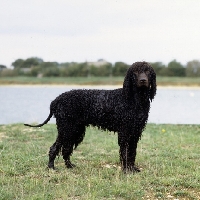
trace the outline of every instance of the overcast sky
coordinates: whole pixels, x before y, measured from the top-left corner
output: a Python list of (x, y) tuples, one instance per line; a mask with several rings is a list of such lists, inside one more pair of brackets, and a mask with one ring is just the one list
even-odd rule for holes
[(101, 58), (113, 63), (117, 61), (122, 61), (131, 64), (136, 61), (142, 61), (153, 62), (160, 61), (166, 64), (174, 59), (184, 64), (194, 59), (200, 60), (200, 0), (0, 0), (0, 64), (4, 64), (8, 67), (18, 58), (25, 59), (29, 57), (37, 57), (41, 58), (45, 61), (70, 62), (76, 62), (95, 61)]

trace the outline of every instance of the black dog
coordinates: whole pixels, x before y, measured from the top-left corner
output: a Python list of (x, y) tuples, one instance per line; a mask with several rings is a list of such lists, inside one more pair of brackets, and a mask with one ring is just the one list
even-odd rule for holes
[(50, 113), (47, 119), (41, 124), (35, 126), (26, 124), (26, 126), (36, 127), (40, 127), (47, 123), (53, 115), (55, 116), (57, 125), (58, 135), (54, 144), (50, 147), (48, 168), (54, 168), (54, 160), (61, 150), (61, 152), (67, 168), (71, 168), (74, 166), (70, 161), (70, 157), (73, 152), (73, 149), (77, 147), (83, 140), (85, 133), (85, 126), (92, 125), (105, 130), (113, 131), (118, 133), (118, 143), (120, 147), (119, 155), (122, 168), (123, 171), (141, 171), (134, 165), (135, 161), (137, 144), (148, 119), (148, 115), (150, 108), (150, 100), (152, 101), (156, 93), (156, 75), (152, 67), (146, 62), (135, 62), (128, 70), (123, 84), (123, 88), (112, 90), (72, 90), (59, 95), (55, 100), (51, 102), (50, 109)]

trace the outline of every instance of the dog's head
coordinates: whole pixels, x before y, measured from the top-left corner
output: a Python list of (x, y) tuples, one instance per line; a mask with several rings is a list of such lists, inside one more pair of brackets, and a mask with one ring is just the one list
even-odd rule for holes
[(145, 62), (135, 62), (137, 63), (133, 63), (129, 69), (128, 68), (127, 73), (124, 80), (123, 89), (126, 96), (128, 98), (132, 96), (134, 92), (136, 92), (140, 90), (147, 91), (148, 91), (149, 99), (152, 101), (154, 97), (156, 94), (156, 74), (155, 72), (149, 63)]

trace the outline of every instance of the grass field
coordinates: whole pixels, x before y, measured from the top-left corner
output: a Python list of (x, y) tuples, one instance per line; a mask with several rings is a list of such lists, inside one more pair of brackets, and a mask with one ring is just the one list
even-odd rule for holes
[[(8, 84), (12, 85), (13, 84), (47, 84), (51, 85), (55, 84), (76, 85), (122, 85), (124, 78), (125, 77), (87, 77), (89, 78), (83, 77), (53, 77), (49, 78), (45, 77), (41, 78), (31, 77), (1, 77), (0, 80), (0, 85), (4, 85)], [(200, 78), (198, 77), (194, 78), (182, 77), (157, 77), (157, 85), (160, 86), (169, 86), (167, 85), (174, 86), (200, 86)]]
[(124, 175), (120, 169), (118, 154), (117, 134), (101, 131), (95, 128), (89, 127), (83, 142), (74, 152), (72, 159), (73, 163), (78, 166), (73, 169), (66, 169), (62, 157), (57, 158), (55, 162), (58, 171), (48, 170), (46, 167), (48, 160), (48, 152), (49, 148), (55, 140), (56, 136), (56, 126), (52, 124), (47, 125), (40, 128), (28, 128), (20, 124), (12, 125), (0, 125), (0, 200), (18, 199), (37, 200), (51, 199), (62, 200), (70, 199), (77, 200), (104, 200), (111, 199), (126, 200), (181, 199), (200, 199), (200, 125), (162, 125), (148, 124), (143, 134), (142, 140), (139, 143), (136, 163), (141, 169), (140, 173)]

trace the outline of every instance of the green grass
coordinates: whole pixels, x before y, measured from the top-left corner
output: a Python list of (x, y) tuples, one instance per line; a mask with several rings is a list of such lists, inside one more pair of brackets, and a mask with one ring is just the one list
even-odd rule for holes
[[(52, 84), (79, 85), (122, 85), (124, 78), (124, 77), (73, 77), (53, 77), (49, 78), (45, 77), (41, 78), (31, 77), (25, 77), (21, 76), (23, 77), (1, 77), (0, 80), (0, 85), (13, 84), (41, 84)], [(198, 77), (193, 78), (185, 77), (159, 77), (158, 75), (157, 80), (157, 85), (160, 86), (169, 86), (167, 85), (176, 86), (200, 86), (200, 78)]]
[(0, 85), (11, 84), (54, 84), (79, 85), (111, 85), (122, 84), (124, 78), (122, 77), (112, 77), (114, 78), (106, 77), (48, 77), (37, 78), (35, 77), (1, 77), (0, 80)]
[(200, 78), (198, 77), (162, 77), (158, 76), (157, 79), (157, 85), (162, 86), (169, 86), (167, 85), (174, 86), (200, 86)]
[(48, 150), (55, 140), (57, 132), (55, 125), (51, 124), (38, 128), (27, 128), (20, 124), (12, 125), (0, 125), (0, 200), (19, 199), (36, 200), (53, 199), (61, 200), (64, 199), (91, 200), (95, 199), (99, 200), (116, 199), (122, 200), (159, 199), (200, 199), (200, 125), (162, 125), (148, 124), (138, 145), (138, 153), (136, 159), (136, 163), (141, 169), (140, 173), (126, 175), (121, 172), (119, 162), (118, 154), (117, 135), (109, 132), (104, 132), (94, 128), (88, 127), (84, 142), (73, 152), (72, 161), (78, 166), (73, 169), (66, 169), (62, 157), (56, 159), (55, 164), (58, 170), (57, 171), (49, 170), (46, 167), (48, 160)]

